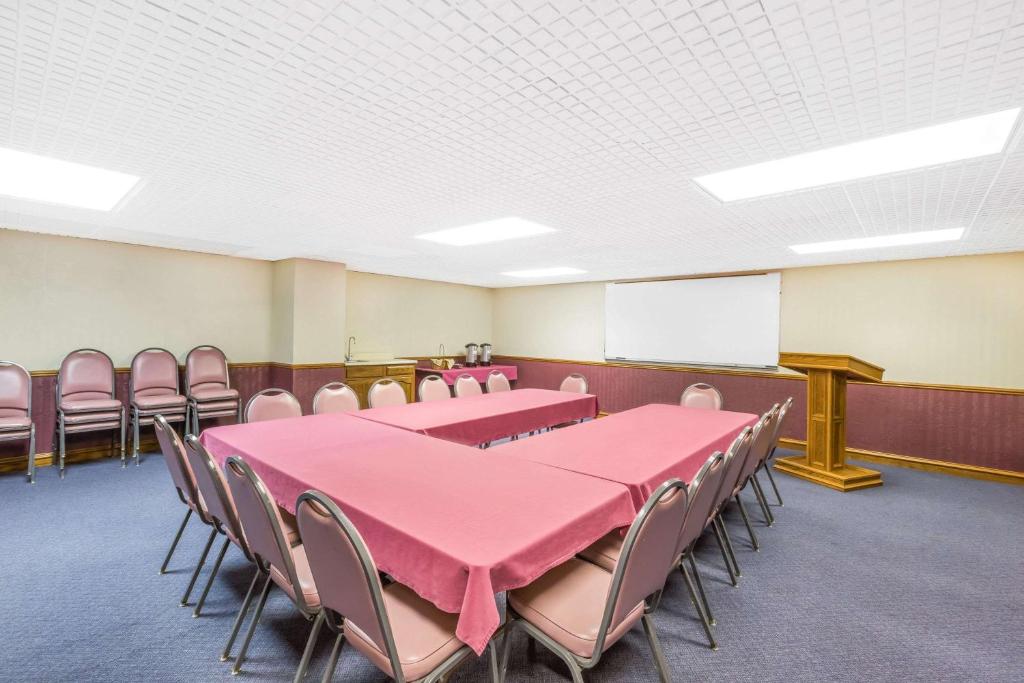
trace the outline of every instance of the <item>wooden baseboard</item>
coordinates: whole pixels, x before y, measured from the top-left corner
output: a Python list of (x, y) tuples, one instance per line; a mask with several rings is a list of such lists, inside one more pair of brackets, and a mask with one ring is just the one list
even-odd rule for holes
[[(65, 454), (65, 465), (109, 458), (120, 458), (119, 446), (112, 449), (107, 445), (69, 449)], [(0, 474), (16, 472), (24, 474), (27, 470), (27, 451), (26, 455), (10, 457), (0, 459)], [(38, 452), (35, 459), (37, 469), (56, 465), (56, 459), (54, 452)], [(158, 448), (158, 444), (155, 438), (142, 438), (140, 444), (140, 451), (149, 452)], [(130, 445), (126, 454), (130, 457)]]
[[(917, 457), (848, 447), (846, 451), (847, 458), (875, 463), (895, 466), (995, 482), (1024, 485), (1024, 472), (1018, 472), (993, 468), (934, 460)], [(805, 450), (807, 442), (795, 439), (783, 438), (779, 440), (781, 446), (798, 450)]]

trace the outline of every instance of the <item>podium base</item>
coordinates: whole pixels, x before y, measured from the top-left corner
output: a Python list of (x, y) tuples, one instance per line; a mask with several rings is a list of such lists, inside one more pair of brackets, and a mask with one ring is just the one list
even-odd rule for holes
[(879, 486), (883, 484), (880, 472), (855, 466), (848, 465), (828, 471), (808, 465), (805, 456), (792, 456), (775, 459), (774, 468), (778, 471), (844, 492)]

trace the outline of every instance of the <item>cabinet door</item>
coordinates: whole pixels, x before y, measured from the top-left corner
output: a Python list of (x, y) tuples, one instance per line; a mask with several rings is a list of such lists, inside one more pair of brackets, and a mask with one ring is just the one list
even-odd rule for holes
[(365, 408), (369, 407), (368, 400), (368, 391), (375, 378), (346, 378), (346, 382), (358, 396), (361, 408)]

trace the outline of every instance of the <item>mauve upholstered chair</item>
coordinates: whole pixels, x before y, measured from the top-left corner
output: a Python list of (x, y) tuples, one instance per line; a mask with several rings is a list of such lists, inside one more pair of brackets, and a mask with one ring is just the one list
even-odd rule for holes
[(421, 380), (418, 387), (418, 398), (420, 402), (428, 402), (438, 400), (444, 400), (452, 398), (450, 389), (446, 382), (438, 375), (428, 375)]
[(353, 412), (360, 410), (359, 397), (353, 389), (343, 382), (331, 382), (319, 388), (313, 398), (313, 414)]
[(486, 380), (486, 387), (487, 393), (494, 393), (506, 391), (510, 391), (511, 387), (510, 383), (505, 374), (497, 370), (495, 370), (490, 372)]
[(586, 379), (582, 374), (574, 373), (567, 376), (561, 383), (559, 389), (561, 391), (584, 394), (588, 393), (588, 383)]
[(246, 405), (244, 412), (244, 422), (248, 423), (295, 417), (302, 417), (301, 405), (295, 396), (286, 390), (277, 388), (270, 388), (259, 391), (250, 398)]
[[(714, 622), (698, 568), (691, 551), (709, 523), (724, 473), (724, 455), (720, 452), (714, 452), (704, 463), (687, 488), (687, 508), (677, 545), (675, 566), (678, 566), (684, 578), (691, 600), (700, 618), (711, 648), (718, 649), (711, 627)], [(580, 557), (601, 567), (610, 572), (614, 570), (620, 556), (624, 539), (619, 530), (614, 530), (580, 553)]]
[(455, 397), (460, 398), (470, 396), (481, 396), (483, 392), (480, 384), (475, 378), (468, 374), (462, 374), (457, 377), (453, 386)]
[[(342, 644), (346, 640), (383, 672), (398, 682), (415, 681), (433, 682), (442, 680), (466, 659), (474, 656), (473, 651), (459, 640), (455, 633), (458, 615), (443, 612), (409, 588), (395, 581), (383, 587), (375, 565), (363, 540), (354, 526), (331, 499), (316, 491), (307, 491), (300, 496), (296, 504), (296, 515), (310, 568), (318, 589), (328, 628), (337, 635), (322, 681), (329, 682), (333, 676)], [(495, 643), (489, 644), (492, 682), (498, 679)]]
[(370, 408), (382, 407), (398, 405), (403, 405), (407, 403), (407, 398), (404, 387), (399, 383), (389, 379), (379, 379), (373, 383), (368, 391), (368, 403)]
[(115, 396), (115, 372), (113, 363), (107, 354), (94, 349), (78, 349), (67, 355), (63, 360), (58, 371), (56, 387), (57, 421), (56, 429), (59, 452), (59, 472), (62, 479), (65, 474), (66, 434), (114, 430), (120, 430), (120, 450), (122, 467), (126, 466), (125, 453), (126, 419), (124, 406)]
[(230, 456), (225, 463), (225, 473), (245, 539), (258, 568), (266, 578), (256, 608), (232, 669), (234, 675), (240, 671), (253, 635), (259, 622), (272, 585), (277, 585), (289, 598), (304, 618), (314, 622), (294, 680), (301, 681), (308, 666), (317, 637), (324, 620), (320, 599), (302, 543), (290, 545), (280, 511), (263, 482), (241, 457)]
[(705, 409), (721, 410), (723, 406), (723, 398), (719, 390), (711, 385), (703, 383), (697, 383), (687, 387), (682, 393), (680, 397), (680, 405), (683, 407)]
[(772, 473), (772, 467), (771, 462), (774, 457), (779, 441), (781, 434), (781, 430), (788, 412), (791, 407), (794, 399), (790, 396), (781, 406), (774, 422), (773, 433), (771, 441), (771, 446), (765, 458), (762, 462), (759, 468), (765, 471), (769, 479), (776, 497), (778, 506), (784, 505), (779, 489)]
[(193, 348), (187, 355), (185, 362), (185, 381), (189, 421), (189, 433), (199, 435), (199, 420), (233, 415), (238, 422), (242, 423), (242, 404), (238, 391), (231, 388), (228, 366), (225, 355), (218, 347), (206, 345)]
[(32, 382), (30, 373), (21, 365), (8, 361), (0, 361), (0, 442), (28, 441), (27, 472), (27, 479), (30, 484), (35, 484), (35, 427), (32, 417)]
[(164, 349), (155, 347), (145, 349), (137, 353), (131, 361), (128, 398), (129, 408), (129, 424), (132, 441), (131, 458), (139, 465), (140, 427), (152, 425), (155, 416), (159, 414), (169, 423), (186, 422), (186, 397), (179, 391), (179, 377), (177, 360), (172, 353)]
[(596, 666), (604, 652), (627, 633), (638, 621), (643, 623), (662, 683), (672, 680), (650, 616), (677, 557), (677, 546), (687, 506), (687, 493), (683, 483), (675, 478), (664, 483), (651, 495), (627, 532), (619, 558), (612, 572), (576, 557), (550, 570), (532, 583), (508, 593), (507, 623), (501, 670), (506, 670), (511, 642), (509, 631), (519, 628), (567, 663), (575, 683), (582, 683), (584, 671)]
[(194, 513), (202, 523), (210, 527), (210, 533), (203, 551), (179, 604), (183, 606), (187, 605), (192, 591), (209, 553), (218, 531), (207, 511), (203, 497), (199, 495), (195, 477), (186, 455), (184, 445), (174, 429), (158, 414), (154, 419), (154, 427), (158, 442), (178, 497), (187, 508), (185, 516), (160, 569), (161, 574), (165, 573), (168, 565), (187, 524)]
[[(734, 501), (738, 507), (749, 535), (752, 549), (759, 550), (759, 542), (751, 524), (750, 519), (740, 493), (746, 487), (764, 454), (770, 445), (772, 419), (779, 407), (776, 403), (772, 408), (767, 411), (753, 428), (749, 447), (738, 462), (730, 464), (722, 488), (722, 493), (719, 497), (721, 503), (720, 510), (724, 510), (729, 501)], [(740, 454), (734, 456), (738, 459)]]

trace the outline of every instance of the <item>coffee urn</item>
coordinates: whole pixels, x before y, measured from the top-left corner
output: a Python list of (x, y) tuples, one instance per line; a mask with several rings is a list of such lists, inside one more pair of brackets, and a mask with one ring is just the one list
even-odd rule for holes
[(474, 367), (478, 365), (479, 355), (479, 346), (475, 343), (468, 343), (465, 347), (465, 365), (468, 367)]
[(491, 366), (492, 347), (491, 343), (482, 343), (480, 346), (480, 366)]

